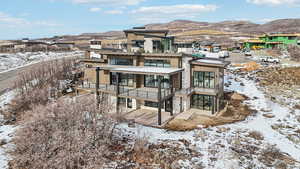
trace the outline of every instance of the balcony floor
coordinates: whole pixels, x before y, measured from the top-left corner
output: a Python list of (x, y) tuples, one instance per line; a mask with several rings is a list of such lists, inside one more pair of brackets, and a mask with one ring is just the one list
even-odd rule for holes
[(132, 112), (122, 114), (122, 118), (123, 117), (128, 120), (133, 120), (137, 123), (147, 126), (155, 127), (162, 127), (172, 119), (173, 119), (174, 116), (171, 116), (169, 112), (162, 112), (162, 125), (160, 126), (158, 124), (158, 111), (153, 109), (137, 109), (139, 110), (130, 111)]

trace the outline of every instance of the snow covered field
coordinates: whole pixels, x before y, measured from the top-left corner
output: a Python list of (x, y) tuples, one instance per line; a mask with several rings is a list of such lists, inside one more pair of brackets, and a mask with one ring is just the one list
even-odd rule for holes
[(15, 69), (19, 67), (25, 66), (28, 65), (42, 61), (52, 60), (67, 57), (76, 57), (83, 56), (84, 52), (80, 51), (74, 51), (72, 52), (47, 52), (49, 53), (41, 52), (34, 52), (18, 53), (12, 54), (0, 53), (0, 73), (3, 72)]

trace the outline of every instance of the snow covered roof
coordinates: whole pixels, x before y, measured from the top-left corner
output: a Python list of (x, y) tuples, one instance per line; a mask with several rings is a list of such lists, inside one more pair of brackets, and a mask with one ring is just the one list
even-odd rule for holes
[(207, 63), (216, 64), (223, 64), (224, 62), (220, 60), (216, 60), (204, 59), (199, 59), (201, 60), (197, 60), (197, 62)]
[(139, 74), (156, 75), (170, 75), (175, 74), (184, 70), (185, 69), (177, 68), (171, 68), (155, 67), (137, 66), (115, 66), (109, 65), (111, 66), (104, 66), (98, 67), (103, 70), (108, 70), (111, 72), (129, 73), (134, 74)]
[(192, 61), (193, 64), (206, 65), (211, 66), (209, 65), (214, 66), (221, 67), (225, 67), (230, 64), (230, 62), (218, 59), (214, 59), (202, 58), (204, 59), (200, 59)]

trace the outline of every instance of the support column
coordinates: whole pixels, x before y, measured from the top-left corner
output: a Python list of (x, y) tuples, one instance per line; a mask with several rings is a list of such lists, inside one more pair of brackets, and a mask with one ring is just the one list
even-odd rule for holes
[(172, 97), (170, 98), (171, 102), (171, 104), (170, 115), (173, 116), (173, 102), (174, 94), (174, 90), (173, 85), (174, 87), (173, 83), (174, 83), (173, 79), (173, 75), (170, 75), (170, 80), (171, 84), (170, 82), (171, 93)]
[(119, 114), (120, 113), (119, 110), (119, 96), (118, 98), (119, 94), (119, 82), (120, 78), (119, 80), (120, 76), (120, 73), (117, 73), (116, 76), (116, 100), (117, 98), (116, 103), (116, 113)]
[(100, 67), (97, 67), (96, 70), (96, 93), (97, 107), (99, 106), (100, 102), (100, 94), (99, 90), (100, 86), (99, 88), (100, 84)]
[(161, 76), (158, 76), (158, 125), (161, 125), (162, 124), (161, 119), (161, 109), (162, 105), (161, 100)]

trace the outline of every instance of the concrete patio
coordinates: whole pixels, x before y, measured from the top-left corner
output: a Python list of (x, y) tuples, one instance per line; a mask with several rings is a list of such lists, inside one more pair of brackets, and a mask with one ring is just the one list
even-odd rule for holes
[(162, 125), (158, 125), (158, 112), (157, 110), (145, 109), (139, 109), (127, 113), (123, 113), (122, 116), (124, 118), (127, 120), (133, 121), (140, 124), (147, 126), (162, 128), (163, 128), (165, 124), (166, 124), (176, 116), (171, 116), (169, 112), (162, 112)]

